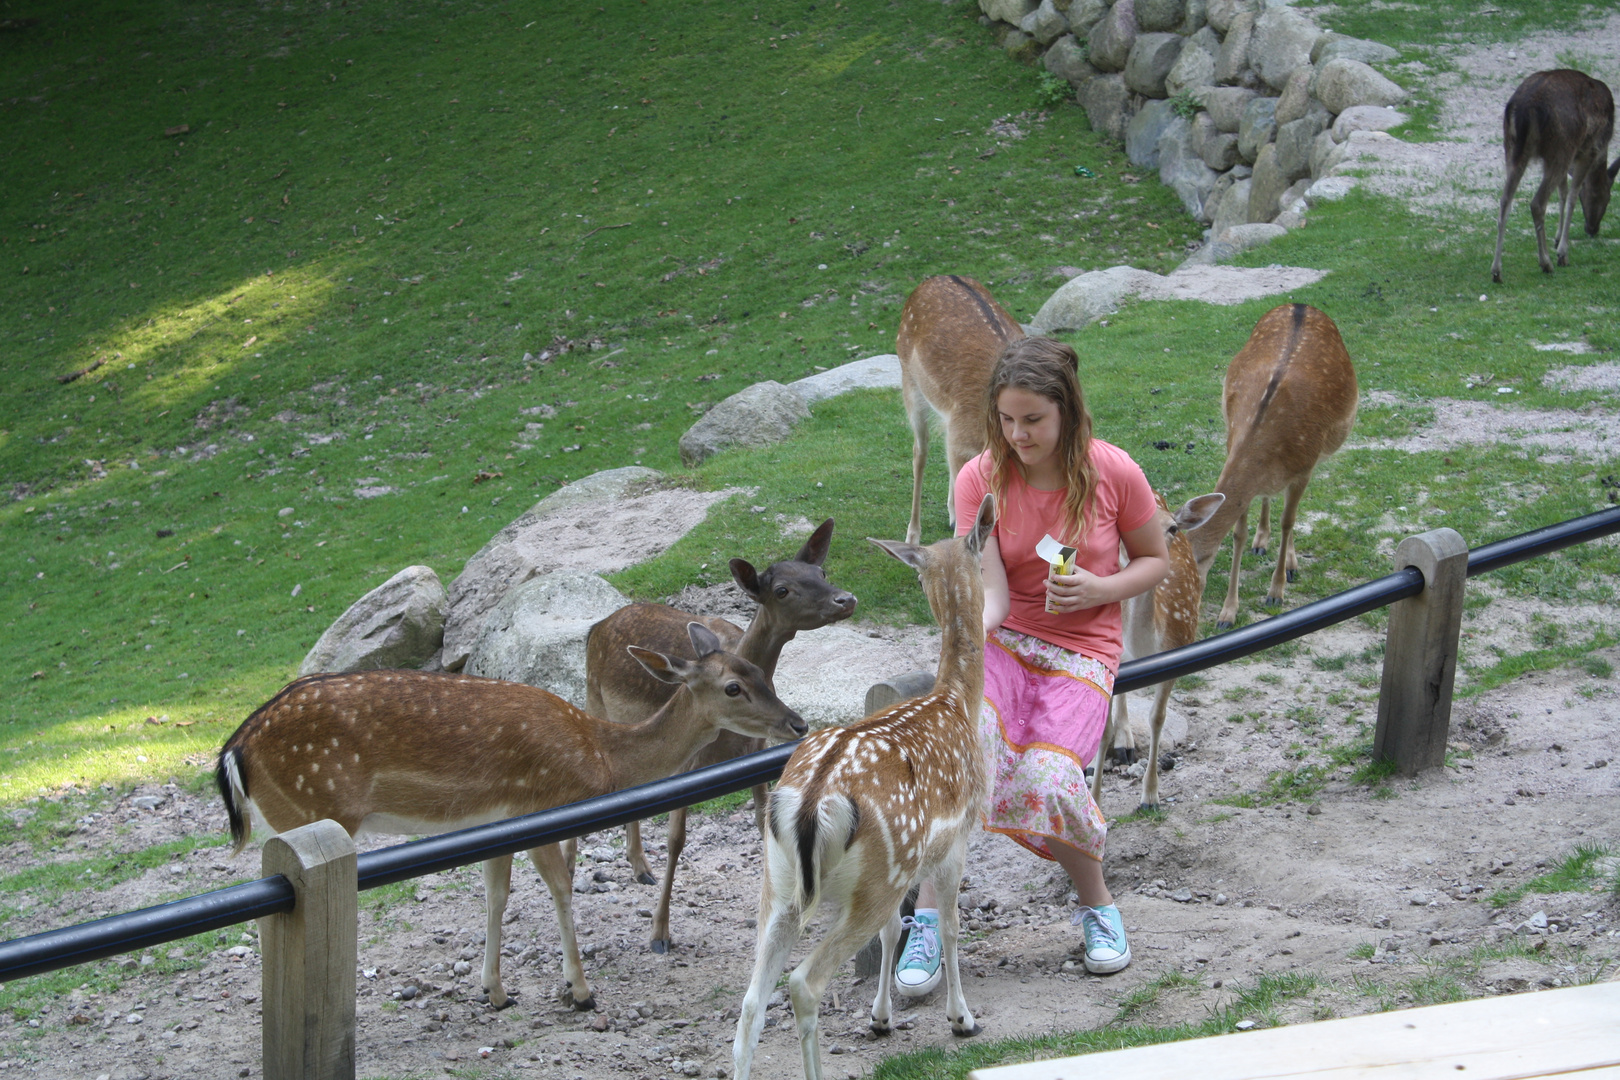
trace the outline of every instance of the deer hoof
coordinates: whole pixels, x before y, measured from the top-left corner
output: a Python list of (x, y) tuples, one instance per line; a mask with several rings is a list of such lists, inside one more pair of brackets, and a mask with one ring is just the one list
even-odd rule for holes
[(636, 875), (636, 882), (646, 885), (652, 885), (658, 883), (653, 875), (648, 871), (642, 871)]
[(656, 938), (651, 940), (650, 945), (653, 952), (657, 954), (664, 954), (669, 951), (671, 944), (671, 940), (667, 938)]
[(517, 992), (507, 992), (499, 1002), (492, 1001), (488, 994), (484, 995), (481, 999), (483, 1003), (488, 1004), (497, 1011), (505, 1009), (516, 1004)]
[(1263, 606), (1269, 608), (1281, 607), (1283, 601), (1281, 597), (1273, 597), (1268, 595), (1262, 602)]
[(889, 1023), (880, 1021), (873, 1019), (870, 1023), (870, 1029), (876, 1035), (881, 1037), (891, 1035), (892, 1029)]
[(1257, 546), (1250, 549), (1250, 554), (1255, 557), (1263, 558), (1266, 556), (1268, 548)]
[(593, 995), (581, 1001), (571, 1001), (572, 1008), (577, 1011), (584, 1012), (592, 1011), (596, 1010), (597, 1006)]
[(1222, 619), (1217, 621), (1216, 626), (1216, 631), (1222, 631), (1231, 629), (1233, 625), (1233, 621), (1229, 619)]
[(1138, 813), (1158, 813), (1161, 809), (1160, 804), (1156, 802), (1150, 803), (1145, 801), (1140, 803), (1137, 809)]
[(954, 1035), (963, 1038), (968, 1038), (976, 1036), (982, 1033), (982, 1027), (976, 1021), (969, 1030), (961, 1028), (953, 1020), (952, 1027), (952, 1031)]
[(1136, 750), (1132, 747), (1115, 747), (1110, 749), (1110, 758), (1115, 764), (1128, 765), (1133, 764), (1136, 758)]

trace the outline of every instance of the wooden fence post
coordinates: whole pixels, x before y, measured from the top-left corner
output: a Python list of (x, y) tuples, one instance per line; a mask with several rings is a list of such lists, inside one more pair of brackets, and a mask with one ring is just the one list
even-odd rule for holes
[(293, 911), (260, 919), (260, 938), (263, 961), (262, 1013), (263, 1069), (265, 1080), (353, 1080), (355, 1073), (356, 974), (357, 950), (357, 852), (351, 836), (333, 820), (322, 820), (266, 840), (261, 863), (265, 876), (284, 875), (294, 888), (297, 900)]
[(1395, 552), (1396, 571), (1412, 565), (1420, 570), (1426, 583), (1423, 592), (1390, 606), (1373, 754), (1374, 759), (1393, 761), (1401, 775), (1413, 775), (1424, 769), (1444, 766), (1467, 570), (1468, 546), (1455, 530), (1444, 528), (1404, 539)]

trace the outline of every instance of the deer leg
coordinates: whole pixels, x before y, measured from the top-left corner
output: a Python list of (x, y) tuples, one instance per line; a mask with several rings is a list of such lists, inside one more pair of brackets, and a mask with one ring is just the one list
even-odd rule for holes
[(1500, 202), (1497, 241), (1491, 270), (1493, 283), (1501, 283), (1501, 269), (1505, 232), (1505, 225), (1514, 196), (1524, 174), (1528, 160), (1516, 162), (1509, 158), (1506, 178)]
[(1233, 558), (1227, 594), (1217, 620), (1216, 630), (1230, 629), (1234, 623), (1238, 605), (1238, 594), (1239, 578), (1243, 550), (1248, 536), (1247, 523), (1247, 506), (1238, 516), (1234, 531)]
[(1285, 583), (1293, 581), (1297, 575), (1297, 560), (1293, 547), (1293, 533), (1298, 507), (1310, 478), (1309, 473), (1302, 479), (1289, 487), (1286, 493), (1282, 518), (1279, 557), (1273, 572), (1265, 603), (1269, 607), (1280, 607), (1283, 601)]
[(1552, 189), (1558, 182), (1558, 178), (1549, 166), (1545, 171), (1542, 182), (1532, 198), (1530, 206), (1532, 220), (1537, 241), (1539, 263), (1545, 273), (1553, 273), (1553, 264), (1548, 254), (1545, 223), (1546, 206)]
[(878, 990), (872, 1005), (871, 1016), (871, 1029), (879, 1035), (889, 1034), (891, 1030), (892, 1008), (892, 988), (897, 952), (903, 929), (898, 907), (880, 932), (881, 958), (877, 980)]
[(767, 816), (769, 799), (768, 786), (764, 784), (754, 786), (751, 790), (756, 827), (763, 839), (767, 828)]
[[(1568, 266), (1569, 245), (1574, 206), (1577, 200), (1571, 190), (1570, 178), (1567, 172), (1560, 178), (1559, 189), (1559, 219), (1554, 251), (1557, 266)], [(1578, 182), (1574, 186), (1574, 192), (1578, 192), (1580, 186)]]
[(626, 847), (626, 855), (636, 881), (643, 884), (653, 884), (656, 880), (652, 874), (646, 858), (641, 835), (640, 821), (631, 821), (625, 825)]
[(1091, 791), (1093, 801), (1100, 804), (1101, 786), (1101, 778), (1107, 754), (1111, 754), (1116, 735), (1118, 715), (1111, 702), (1108, 718), (1098, 750), (1092, 760), (1092, 772)]
[(669, 926), (669, 911), (676, 868), (685, 843), (686, 833), (687, 810), (683, 807), (670, 811), (667, 830), (667, 854), (659, 901), (653, 920), (651, 946), (653, 952), (661, 954), (668, 952), (671, 945)]
[(979, 1034), (982, 1030), (968, 1008), (960, 979), (958, 949), (960, 926), (958, 895), (966, 854), (966, 837), (965, 832), (933, 874), (937, 890), (940, 919), (941, 960), (946, 982), (946, 1001), (947, 1017), (956, 1036), (969, 1037)]
[(741, 1007), (734, 1044), (734, 1080), (749, 1080), (753, 1056), (764, 1025), (766, 1000), (782, 967), (799, 935), (799, 923), (795, 912), (774, 905), (768, 877), (762, 893), (759, 916), (756, 959), (750, 983)]
[(1139, 809), (1152, 811), (1159, 809), (1159, 797), (1158, 784), (1160, 739), (1169, 701), (1175, 680), (1170, 680), (1157, 685), (1151, 720), (1151, 740), (1147, 771), (1144, 777), (1143, 797)]
[(921, 394), (907, 381), (903, 380), (902, 391), (906, 411), (914, 437), (913, 458), (913, 486), (911, 515), (907, 530), (907, 543), (920, 544), (921, 532), (921, 510), (924, 476), (929, 448), (929, 413), (931, 408)]
[(1263, 558), (1267, 553), (1270, 540), (1270, 497), (1262, 497), (1261, 502), (1261, 508), (1256, 531), (1250, 550), (1251, 555)]
[(576, 1010), (587, 1011), (596, 1009), (594, 997), (587, 982), (578, 952), (572, 910), (572, 860), (567, 858), (559, 845), (554, 844), (530, 849), (528, 854), (551, 894), (557, 917), (564, 973), (568, 986), (567, 1002)]
[(500, 951), (503, 916), (509, 896), (512, 856), (506, 855), (483, 862), (482, 869), (486, 898), (486, 938), (482, 980), (490, 1005), (497, 1009), (505, 1008), (511, 1002), (502, 985), (500, 975)]
[[(1134, 763), (1138, 756), (1138, 749), (1135, 743), (1135, 736), (1130, 724), (1125, 695), (1116, 695), (1110, 705), (1110, 717), (1108, 728), (1112, 733), (1111, 739), (1105, 735), (1104, 743), (1108, 748), (1108, 757), (1113, 763), (1129, 765)], [(1115, 715), (1116, 706), (1118, 711), (1116, 722)]]
[[(873, 933), (872, 919), (858, 917), (874, 901), (891, 911), (897, 910), (899, 898), (886, 888), (875, 899), (865, 890), (858, 891), (840, 913), (831, 931), (814, 947), (809, 955), (789, 976), (788, 987), (800, 1043), (806, 1080), (821, 1080), (819, 1040), (819, 1004), (828, 984), (847, 960), (856, 954)], [(879, 972), (879, 978), (885, 980), (892, 976), (887, 972)]]

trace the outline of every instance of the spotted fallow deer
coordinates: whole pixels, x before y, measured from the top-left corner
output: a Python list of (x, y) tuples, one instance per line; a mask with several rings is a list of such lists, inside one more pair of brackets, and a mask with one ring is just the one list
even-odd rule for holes
[[(674, 656), (685, 651), (686, 625), (695, 619), (710, 628), (728, 650), (758, 666), (768, 680), (773, 678), (783, 647), (799, 633), (851, 617), (857, 606), (855, 595), (829, 582), (823, 569), (835, 525), (830, 517), (808, 538), (794, 558), (773, 563), (761, 572), (743, 558), (732, 559), (729, 566), (739, 587), (759, 605), (745, 632), (721, 617), (700, 618), (661, 604), (638, 603), (623, 608), (593, 626), (587, 640), (586, 707), (593, 715), (619, 723), (641, 722), (669, 699), (671, 686), (654, 678), (630, 658), (625, 646), (633, 642)], [(651, 946), (654, 952), (665, 953), (670, 945), (669, 914), (674, 874), (685, 844), (686, 812), (683, 807), (669, 813), (667, 856), (659, 901), (652, 923)], [(764, 749), (765, 741), (724, 732), (686, 764), (691, 770)], [(637, 879), (648, 885), (654, 881), (642, 847), (639, 823), (627, 825), (627, 853)], [(766, 790), (763, 785), (753, 789), (756, 823), (764, 833)]]
[[(1162, 494), (1155, 493), (1158, 506), (1154, 522), (1163, 530), (1168, 549), (1170, 570), (1155, 588), (1122, 602), (1123, 644), (1122, 660), (1135, 660), (1190, 644), (1195, 641), (1204, 586), (1187, 534), (1204, 526), (1226, 499), (1218, 492), (1196, 497), (1172, 513)], [(1158, 808), (1158, 777), (1160, 740), (1174, 679), (1157, 684), (1151, 718), (1151, 737), (1140, 809)], [(1114, 760), (1130, 764), (1137, 756), (1136, 740), (1131, 727), (1125, 694), (1115, 694), (1101, 744)], [(1103, 761), (1097, 760), (1092, 787), (1093, 800), (1100, 800)], [(1129, 562), (1121, 546), (1121, 566)]]
[(1574, 203), (1569, 194), (1572, 187), (1581, 204), (1587, 235), (1597, 236), (1620, 165), (1620, 159), (1605, 165), (1615, 122), (1615, 105), (1609, 86), (1576, 70), (1561, 69), (1534, 73), (1522, 82), (1504, 107), (1503, 130), (1506, 176), (1500, 201), (1498, 231), (1491, 272), (1493, 282), (1500, 283), (1506, 221), (1517, 188), (1532, 160), (1541, 160), (1544, 174), (1530, 205), (1542, 271), (1553, 272), (1546, 239), (1545, 210), (1554, 185), (1559, 190), (1558, 217), (1554, 247), (1558, 266), (1567, 266)]
[[(994, 526), (994, 497), (986, 496), (967, 535), (922, 547), (895, 541), (872, 541), (916, 570), (942, 633), (937, 679), (930, 694), (902, 702), (848, 727), (819, 730), (796, 748), (771, 798), (755, 966), (739, 1017), (734, 1046), (735, 1080), (749, 1080), (767, 998), (789, 953), (822, 900), (833, 909), (832, 927), (788, 979), (807, 1080), (821, 1080), (817, 1016), (821, 997), (832, 975), (878, 931), (884, 952), (879, 972), (892, 972), (901, 931), (900, 904), (910, 887), (927, 878), (938, 886), (942, 954), (947, 990), (947, 1016), (955, 1033), (972, 1036), (979, 1030), (963, 995), (957, 962), (959, 922), (956, 898), (968, 841), (984, 811), (987, 779), (978, 721), (983, 690), (983, 591), (978, 557)], [(889, 1030), (892, 1008), (890, 978), (880, 976), (870, 1024), (879, 1034)]]
[[(313, 675), (296, 680), (254, 712), (224, 744), (215, 773), (237, 852), (248, 842), (252, 823), (279, 833), (322, 819), (333, 819), (350, 833), (434, 834), (524, 815), (669, 776), (722, 729), (753, 737), (796, 738), (806, 731), (804, 720), (780, 701), (758, 667), (722, 650), (717, 637), (697, 622), (688, 627), (696, 661), (634, 647), (630, 651), (654, 676), (680, 687), (661, 710), (639, 725), (604, 722), (537, 687), (458, 674), (395, 670)], [(572, 865), (555, 843), (528, 851), (555, 903), (569, 1002), (576, 1010), (596, 1007), (578, 955), (571, 908)], [(510, 890), (511, 855), (483, 862), (487, 907), (486, 944), (482, 978), (490, 1005), (500, 1008), (510, 1000), (499, 977), (502, 918)]]
[(1357, 404), (1357, 383), (1354, 367), (1333, 320), (1318, 309), (1299, 303), (1276, 307), (1261, 317), (1246, 344), (1230, 363), (1223, 386), (1223, 410), (1227, 431), (1227, 456), (1215, 488), (1227, 499), (1191, 540), (1200, 575), (1205, 579), (1226, 534), (1236, 531), (1230, 580), (1216, 629), (1229, 629), (1236, 619), (1240, 570), (1247, 534), (1247, 510), (1256, 497), (1263, 501), (1252, 553), (1264, 556), (1270, 535), (1270, 495), (1285, 494), (1277, 561), (1265, 602), (1267, 606), (1281, 606), (1286, 583), (1295, 579), (1298, 563), (1292, 536), (1299, 503), (1317, 464), (1340, 448), (1354, 421)]
[(1005, 346), (1025, 335), (1016, 320), (973, 278), (957, 275), (940, 275), (925, 279), (913, 290), (902, 309), (896, 347), (900, 362), (903, 403), (914, 435), (912, 504), (906, 543), (920, 543), (922, 488), (929, 448), (929, 412), (941, 417), (949, 471), (947, 490), (947, 521), (955, 528), (954, 483), (961, 466), (984, 449), (986, 397), (992, 367)]

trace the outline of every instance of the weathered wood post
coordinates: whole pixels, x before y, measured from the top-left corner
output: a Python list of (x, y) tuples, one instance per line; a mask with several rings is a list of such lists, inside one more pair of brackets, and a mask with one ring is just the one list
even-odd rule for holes
[(264, 876), (285, 875), (296, 893), (293, 911), (260, 919), (260, 938), (263, 961), (263, 1069), (265, 1080), (355, 1080), (355, 1058), (357, 927), (357, 852), (351, 836), (333, 820), (322, 820), (266, 840), (261, 863)]
[(1414, 565), (1426, 580), (1423, 592), (1390, 606), (1373, 754), (1375, 760), (1394, 761), (1401, 775), (1413, 775), (1424, 769), (1444, 766), (1464, 597), (1468, 551), (1467, 543), (1454, 529), (1442, 528), (1404, 539), (1395, 552), (1396, 571)]

